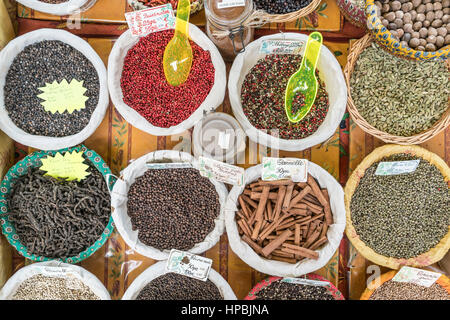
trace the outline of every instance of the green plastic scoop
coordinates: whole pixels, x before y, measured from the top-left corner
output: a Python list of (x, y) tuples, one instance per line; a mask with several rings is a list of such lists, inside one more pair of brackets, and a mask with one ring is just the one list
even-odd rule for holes
[(189, 40), (189, 35), (190, 0), (178, 0), (175, 31), (174, 36), (167, 45), (164, 52), (163, 61), (163, 67), (166, 79), (171, 86), (178, 86), (184, 83), (187, 79), (191, 70), (193, 58), (192, 49)]
[(318, 89), (318, 83), (315, 72), (323, 40), (322, 34), (318, 32), (314, 32), (309, 35), (307, 42), (304, 55), (299, 70), (291, 76), (286, 87), (285, 96), (285, 111), (290, 122), (296, 123), (302, 120), (309, 112), (315, 101)]

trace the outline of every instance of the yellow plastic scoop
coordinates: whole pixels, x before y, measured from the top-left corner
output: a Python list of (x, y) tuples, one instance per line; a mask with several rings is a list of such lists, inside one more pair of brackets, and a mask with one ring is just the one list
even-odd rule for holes
[(296, 123), (302, 120), (309, 112), (316, 98), (318, 87), (318, 83), (315, 72), (322, 45), (323, 38), (320, 32), (314, 32), (309, 35), (301, 64), (299, 70), (291, 76), (286, 87), (285, 96), (285, 111), (290, 122)]
[(178, 86), (184, 83), (189, 76), (192, 65), (193, 58), (192, 49), (189, 40), (189, 35), (190, 0), (179, 0), (177, 10), (176, 23), (174, 36), (166, 46), (163, 58), (163, 66), (166, 79), (171, 86)]

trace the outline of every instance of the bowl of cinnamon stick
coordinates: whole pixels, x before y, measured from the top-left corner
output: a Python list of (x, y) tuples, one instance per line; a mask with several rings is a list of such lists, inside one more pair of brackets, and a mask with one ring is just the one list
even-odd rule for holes
[(246, 187), (234, 187), (228, 196), (225, 216), (227, 233), (232, 250), (245, 262), (254, 269), (267, 274), (284, 277), (289, 276), (299, 276), (320, 269), (331, 259), (338, 247), (342, 238), (345, 227), (345, 210), (343, 189), (333, 176), (316, 164), (308, 162), (308, 181), (296, 183), (289, 179), (270, 181), (263, 181), (261, 177), (262, 165), (257, 165), (246, 170), (245, 177), (247, 183)]

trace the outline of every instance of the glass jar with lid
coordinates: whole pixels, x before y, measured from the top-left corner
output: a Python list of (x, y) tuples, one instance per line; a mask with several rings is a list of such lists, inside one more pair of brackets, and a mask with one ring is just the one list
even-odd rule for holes
[(244, 51), (246, 45), (253, 41), (254, 37), (254, 28), (249, 26), (245, 26), (244, 23), (250, 16), (254, 10), (253, 0), (204, 0), (206, 19), (206, 28), (209, 38), (215, 43), (222, 55), (225, 61), (232, 61), (236, 55)]

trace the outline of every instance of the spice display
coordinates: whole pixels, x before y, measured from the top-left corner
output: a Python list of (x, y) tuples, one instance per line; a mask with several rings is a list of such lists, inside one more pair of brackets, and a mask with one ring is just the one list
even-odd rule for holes
[(246, 0), (245, 5), (226, 8), (219, 8), (218, 6), (219, 2), (215, 0), (205, 0), (206, 29), (208, 36), (218, 48), (225, 61), (231, 62), (254, 38), (254, 28), (244, 24), (253, 11), (253, 0)]
[[(289, 78), (297, 71), (301, 64), (302, 56), (298, 55), (281, 55), (273, 54), (259, 60), (246, 76), (242, 85), (241, 100), (244, 113), (252, 125), (258, 129), (263, 130), (278, 130), (279, 137), (283, 139), (300, 139), (305, 138), (313, 134), (320, 126), (323, 122), (328, 112), (329, 106), (328, 95), (325, 89), (325, 84), (320, 78), (319, 72), (316, 69), (316, 74), (318, 82), (318, 90), (316, 100), (311, 108), (310, 112), (299, 122), (294, 124), (289, 121), (286, 114), (284, 101), (285, 97), (285, 91)], [(293, 105), (294, 110), (299, 108)]]
[(111, 215), (110, 202), (110, 196), (107, 185), (103, 176), (93, 165), (89, 163), (89, 174), (84, 180), (68, 182), (48, 176), (38, 168), (28, 168), (28, 173), (18, 178), (14, 184), (8, 198), (9, 220), (14, 226), (20, 242), (25, 246), (28, 254), (41, 256), (49, 258), (66, 258), (76, 256), (99, 240), (107, 225)]
[(136, 300), (224, 300), (217, 286), (209, 280), (205, 281), (200, 280), (174, 273), (167, 273), (156, 278), (146, 285), (139, 293)]
[[(99, 77), (93, 64), (77, 49), (61, 41), (46, 40), (27, 46), (16, 56), (7, 73), (4, 88), (4, 97), (5, 107), (8, 115), (15, 125), (29, 134), (56, 137), (62, 137), (77, 134), (87, 126), (99, 100)], [(70, 83), (73, 79), (83, 82), (83, 87), (87, 89), (83, 96), (88, 97), (84, 108), (71, 113), (67, 111), (54, 113), (45, 110), (42, 104), (45, 101), (37, 96), (43, 93), (39, 88), (55, 82), (60, 83), (65, 80)]]
[(174, 87), (167, 83), (164, 73), (162, 64), (164, 51), (166, 46), (173, 36), (173, 30), (155, 32), (139, 39), (138, 43), (129, 50), (125, 58), (121, 79), (121, 85), (124, 102), (137, 112), (154, 126), (166, 128), (177, 125), (187, 119), (205, 100), (214, 84), (215, 70), (211, 58), (210, 52), (204, 50), (192, 41), (190, 41), (193, 53), (193, 62), (191, 71), (187, 81), (178, 87)]
[(369, 299), (370, 300), (450, 300), (450, 294), (441, 286), (437, 283), (435, 283), (429, 287), (422, 286), (417, 284), (405, 282), (399, 282), (391, 280), (385, 282), (373, 292)]
[(38, 274), (29, 278), (22, 283), (20, 285), (12, 297), (13, 300), (101, 300), (98, 296), (94, 294), (90, 288), (77, 278), (69, 275), (66, 277), (51, 277)]
[(406, 154), (397, 154), (382, 159), (381, 161), (398, 161), (419, 159), (420, 163), (414, 172), (394, 175), (374, 175), (379, 162), (374, 163), (371, 167), (366, 170), (357, 187), (351, 199), (350, 207), (352, 221), (357, 234), (365, 244), (379, 254), (389, 257), (409, 259), (425, 253), (438, 244), (448, 231), (450, 223), (450, 194), (447, 184), (440, 171), (426, 160)]
[(255, 294), (256, 298), (255, 300), (335, 300), (333, 296), (330, 292), (327, 286), (319, 286), (288, 283), (279, 280), (273, 282), (269, 285), (264, 287)]
[(170, 249), (189, 250), (196, 244), (203, 241), (208, 234), (212, 232), (215, 226), (215, 219), (220, 215), (220, 206), (218, 194), (213, 184), (206, 178), (202, 177), (196, 169), (187, 168), (185, 169), (166, 169), (148, 170), (131, 185), (128, 195), (127, 206), (133, 229), (138, 231), (138, 239), (146, 245), (154, 247), (160, 250)]
[(367, 122), (379, 130), (390, 134), (407, 137), (420, 133), (432, 127), (441, 117), (447, 109), (450, 92), (450, 84), (448, 68), (444, 62), (438, 60), (424, 61), (417, 61), (402, 59), (382, 50), (377, 44), (373, 43), (360, 54), (350, 79), (351, 95), (360, 114)]
[(310, 4), (312, 0), (254, 0), (256, 5), (257, 9), (261, 9), (271, 14), (284, 14), (297, 11), (304, 8)]
[(290, 180), (265, 181), (259, 180), (246, 186), (245, 190), (239, 197), (239, 206), (236, 217), (239, 232), (243, 240), (259, 255), (269, 259), (291, 263), (295, 263), (306, 258), (317, 260), (319, 256), (318, 249), (328, 242), (327, 235), (328, 227), (334, 222), (330, 206), (328, 191), (321, 188), (314, 178), (309, 173), (307, 183), (294, 183)]
[(450, 44), (449, 24), (450, 18), (450, 0), (440, 0), (434, 1), (428, 0), (396, 1), (382, 0), (374, 2), (381, 12), (381, 21), (384, 26), (389, 29), (392, 35), (400, 40), (403, 46), (422, 51), (434, 51), (438, 50), (446, 45)]

